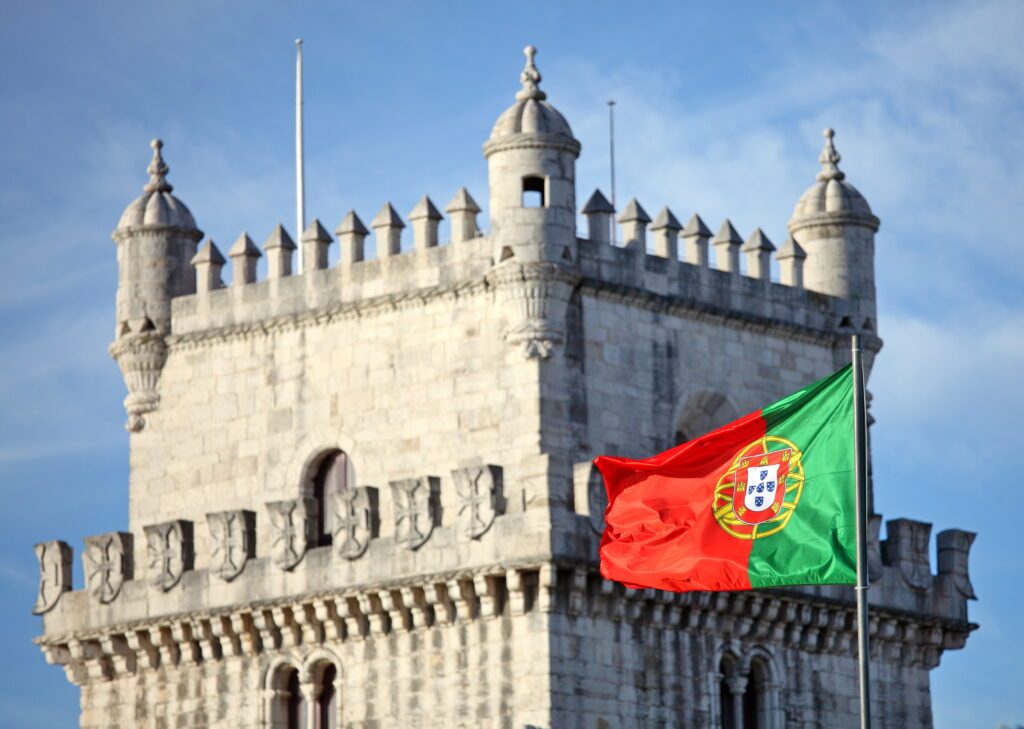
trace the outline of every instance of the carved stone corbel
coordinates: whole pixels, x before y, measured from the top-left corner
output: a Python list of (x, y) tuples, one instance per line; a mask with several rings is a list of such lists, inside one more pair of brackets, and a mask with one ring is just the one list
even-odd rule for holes
[(168, 349), (164, 336), (155, 328), (122, 335), (110, 345), (109, 352), (121, 369), (128, 391), (124, 404), (128, 417), (125, 428), (131, 432), (140, 432), (145, 426), (144, 415), (157, 409), (160, 399), (158, 387), (162, 369), (167, 359)]
[(511, 308), (509, 326), (505, 333), (506, 342), (519, 346), (524, 357), (528, 359), (548, 359), (556, 347), (565, 341), (565, 312), (572, 290), (579, 278), (564, 266), (548, 262), (517, 263), (513, 261), (505, 261), (494, 268), (487, 274), (487, 282), (497, 290), (501, 299)]
[(33, 613), (38, 615), (48, 612), (56, 605), (63, 593), (71, 590), (73, 562), (72, 549), (66, 542), (56, 540), (36, 544), (34, 549), (39, 565), (39, 587)]

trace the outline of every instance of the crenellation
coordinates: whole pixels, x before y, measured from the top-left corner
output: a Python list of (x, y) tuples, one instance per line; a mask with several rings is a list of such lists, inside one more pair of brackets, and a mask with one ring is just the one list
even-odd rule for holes
[(428, 196), (424, 196), (417, 204), (409, 214), (409, 219), (413, 226), (413, 250), (422, 250), (438, 246), (438, 228), (443, 216)]
[(709, 259), (708, 242), (712, 237), (712, 233), (698, 214), (694, 213), (680, 234), (684, 241), (685, 251), (684, 261), (701, 268), (709, 268)]
[(221, 271), (226, 261), (212, 239), (208, 239), (206, 244), (197, 252), (190, 262), (195, 269), (196, 283), (196, 293), (201, 294), (224, 287), (221, 278)]
[(647, 248), (646, 237), (647, 226), (652, 220), (636, 199), (632, 197), (627, 203), (618, 219), (621, 226), (621, 232), (622, 246), (628, 250), (635, 250), (645, 253)]
[(316, 217), (301, 234), (303, 273), (322, 270), (328, 268), (328, 252), (333, 240)]
[(683, 227), (666, 205), (657, 215), (651, 226), (651, 231), (655, 234), (654, 255), (673, 261), (678, 261), (678, 239)]
[(771, 254), (775, 251), (775, 247), (759, 226), (748, 238), (740, 250), (747, 256), (747, 275), (752, 278), (767, 281), (771, 279)]
[(711, 242), (715, 247), (715, 259), (717, 270), (738, 275), (740, 271), (740, 250), (743, 243), (743, 239), (734, 227), (730, 220), (725, 219)]
[(267, 259), (267, 280), (273, 280), (292, 276), (292, 267), (293, 253), (297, 247), (283, 226), (279, 223), (268, 236), (263, 245), (264, 254)]
[(380, 259), (399, 255), (401, 251), (401, 232), (406, 226), (390, 202), (386, 202), (371, 222), (371, 226), (374, 231), (376, 247), (376, 257)]
[(804, 288), (803, 268), (806, 257), (806, 253), (803, 249), (790, 234), (776, 255), (780, 269), (780, 283), (800, 289)]

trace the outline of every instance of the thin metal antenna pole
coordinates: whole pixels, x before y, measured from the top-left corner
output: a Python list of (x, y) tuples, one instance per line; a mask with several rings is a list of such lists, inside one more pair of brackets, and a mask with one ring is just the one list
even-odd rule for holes
[[(303, 132), (302, 67), (302, 39), (296, 39), (295, 43), (297, 52), (296, 63), (296, 235), (300, 240), (305, 228), (305, 190), (304, 167)], [(303, 252), (301, 242), (298, 252), (298, 262), (297, 269), (300, 274), (303, 270)]]
[(613, 217), (611, 223), (611, 241), (614, 246), (616, 243), (616, 227), (615, 212), (617, 211), (616, 200), (615, 157), (614, 130), (614, 107), (616, 103), (613, 99), (607, 102), (609, 110), (609, 130), (610, 152), (611, 199), (611, 203), (613, 210)]
[(866, 407), (862, 353), (860, 336), (855, 334), (851, 340), (852, 356), (854, 426), (854, 463), (856, 494), (856, 545), (857, 549), (856, 580), (860, 698), (860, 729), (870, 729), (871, 724), (870, 707), (869, 637), (867, 553), (867, 494), (866, 445)]

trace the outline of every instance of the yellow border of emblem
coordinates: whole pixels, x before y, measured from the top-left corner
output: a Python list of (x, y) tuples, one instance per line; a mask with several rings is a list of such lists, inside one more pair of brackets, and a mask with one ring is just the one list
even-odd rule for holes
[[(720, 527), (732, 536), (741, 539), (759, 539), (778, 533), (787, 525), (800, 500), (804, 484), (803, 453), (795, 444), (785, 438), (769, 435), (758, 439), (739, 452), (731, 466), (721, 477), (715, 489), (712, 510), (715, 518)], [(760, 524), (750, 525), (740, 520), (733, 510), (733, 498), (736, 473), (742, 460), (761, 453), (765, 454), (785, 449), (792, 449), (786, 480), (784, 497), (777, 515)]]

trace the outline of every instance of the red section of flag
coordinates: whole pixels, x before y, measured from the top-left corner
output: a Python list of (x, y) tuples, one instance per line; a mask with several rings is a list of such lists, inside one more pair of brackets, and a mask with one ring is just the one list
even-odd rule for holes
[(636, 460), (601, 456), (594, 461), (604, 477), (609, 504), (606, 514), (606, 528), (600, 551), (602, 576), (631, 586), (650, 587), (674, 591), (751, 589), (747, 563), (753, 542), (730, 537), (715, 521), (712, 506), (716, 486), (742, 449), (765, 434), (765, 422), (759, 410), (706, 435), (648, 459)]

